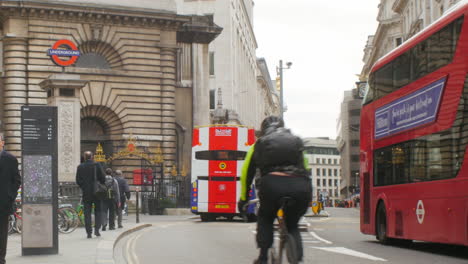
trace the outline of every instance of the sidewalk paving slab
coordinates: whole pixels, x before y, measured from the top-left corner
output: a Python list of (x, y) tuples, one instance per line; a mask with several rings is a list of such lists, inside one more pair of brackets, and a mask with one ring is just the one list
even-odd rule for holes
[(55, 255), (47, 255), (21, 256), (21, 234), (13, 234), (9, 236), (8, 241), (6, 261), (9, 264), (88, 264), (93, 263), (97, 264), (110, 263), (114, 263), (113, 252), (115, 244), (123, 237), (131, 233), (150, 226), (155, 217), (142, 216), (140, 224), (135, 224), (135, 215), (129, 215), (128, 221), (124, 222), (124, 228), (113, 230), (101, 231), (101, 237), (95, 237), (94, 234), (92, 239), (88, 239), (84, 227), (80, 227), (70, 234), (59, 234), (59, 254)]

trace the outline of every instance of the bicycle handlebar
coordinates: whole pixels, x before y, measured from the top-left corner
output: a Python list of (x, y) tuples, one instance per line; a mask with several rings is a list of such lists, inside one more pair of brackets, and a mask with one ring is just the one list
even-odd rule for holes
[(259, 200), (258, 198), (255, 199), (250, 200), (244, 205), (243, 209), (246, 210), (247, 210), (247, 207), (252, 204), (254, 204), (260, 201)]

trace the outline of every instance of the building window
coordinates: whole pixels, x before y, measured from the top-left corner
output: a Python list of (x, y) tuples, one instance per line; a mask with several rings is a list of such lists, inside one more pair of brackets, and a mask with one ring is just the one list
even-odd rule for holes
[(328, 159), (328, 164), (332, 164), (331, 161), (331, 159)]
[(326, 179), (322, 179), (322, 182), (323, 186), (326, 186)]
[(320, 159), (318, 158), (316, 158), (316, 163), (319, 164), (320, 164)]
[(360, 116), (361, 110), (362, 109), (353, 109), (349, 111), (351, 117), (352, 116)]
[(317, 186), (320, 186), (320, 179), (317, 179)]
[(210, 91), (210, 109), (215, 109), (215, 91), (216, 90), (212, 89)]
[(322, 176), (326, 176), (326, 169), (322, 169)]
[(332, 176), (332, 169), (328, 169), (328, 176)]
[(351, 161), (354, 162), (359, 162), (359, 155), (351, 155)]
[(338, 180), (335, 179), (334, 182), (334, 186), (338, 186)]
[(337, 164), (338, 161), (336, 160), (338, 159), (334, 159), (334, 164)]
[(332, 180), (330, 178), (328, 181), (328, 186), (332, 186)]
[(338, 170), (336, 169), (334, 169), (334, 176), (338, 176)]
[(215, 59), (214, 52), (210, 52), (209, 55), (209, 74), (213, 76), (214, 74), (215, 76)]
[(354, 147), (359, 147), (360, 145), (360, 141), (358, 140), (351, 140), (351, 146)]
[(326, 159), (324, 157), (322, 160), (322, 164), (326, 164)]
[(320, 170), (318, 167), (316, 170), (316, 176), (320, 176)]
[(397, 37), (396, 39), (395, 37), (395, 43), (396, 47), (400, 46), (401, 45), (403, 41), (401, 37)]

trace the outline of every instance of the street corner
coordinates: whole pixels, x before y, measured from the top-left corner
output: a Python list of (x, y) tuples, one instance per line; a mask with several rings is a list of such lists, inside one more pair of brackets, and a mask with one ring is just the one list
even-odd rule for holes
[(140, 224), (136, 224), (136, 225), (125, 230), (117, 236), (117, 237), (113, 243), (113, 249), (117, 243), (123, 238), (133, 233), (141, 230), (153, 226), (152, 224), (148, 223), (144, 223)]

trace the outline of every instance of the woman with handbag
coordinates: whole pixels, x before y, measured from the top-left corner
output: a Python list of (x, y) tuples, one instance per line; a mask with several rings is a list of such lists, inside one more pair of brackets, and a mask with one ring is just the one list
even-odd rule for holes
[(102, 218), (102, 200), (106, 193), (105, 180), (105, 175), (101, 166), (99, 163), (94, 162), (93, 157), (93, 153), (87, 150), (84, 154), (84, 159), (85, 161), (78, 166), (76, 176), (76, 182), (82, 190), (82, 196), (84, 208), (85, 226), (88, 238), (92, 238), (92, 232), (91, 213), (94, 203), (95, 225), (95, 231), (94, 232), (95, 236), (100, 236), (99, 230), (100, 230)]

